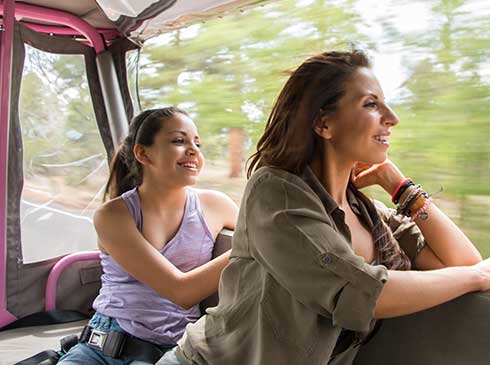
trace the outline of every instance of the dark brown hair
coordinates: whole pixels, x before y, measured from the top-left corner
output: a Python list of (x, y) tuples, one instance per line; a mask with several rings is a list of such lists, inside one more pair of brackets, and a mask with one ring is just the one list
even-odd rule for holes
[[(345, 85), (358, 68), (371, 66), (368, 58), (362, 51), (355, 50), (348, 52), (327, 52), (316, 55), (307, 59), (293, 72), (280, 93), (266, 124), (264, 133), (257, 143), (257, 150), (249, 159), (249, 164), (246, 177), (250, 178), (254, 171), (263, 166), (276, 167), (298, 175), (314, 160), (315, 156), (323, 156), (323, 140), (315, 133), (314, 128), (319, 118), (335, 112), (338, 102), (345, 92)], [(372, 232), (377, 254), (377, 263), (386, 265), (389, 269), (410, 270), (410, 261), (398, 244), (389, 228), (380, 218), (372, 202), (351, 184), (357, 197), (362, 200), (367, 207), (373, 220), (374, 226)]]
[(370, 63), (366, 55), (360, 51), (356, 50), (350, 52), (327, 52), (316, 55), (306, 60), (293, 72), (279, 95), (266, 124), (264, 133), (257, 145), (257, 152), (250, 156), (247, 177), (251, 176), (254, 170), (262, 166), (275, 166), (293, 173), (299, 173), (312, 161), (314, 156), (322, 150), (322, 144), (321, 140), (314, 131), (314, 126), (318, 119), (327, 114), (335, 111), (338, 102), (345, 92), (345, 84), (358, 67), (370, 67)]
[(188, 115), (186, 111), (174, 106), (156, 109), (150, 109), (142, 112), (133, 118), (129, 126), (129, 131), (127, 136), (115, 154), (111, 162), (109, 178), (104, 193), (104, 202), (108, 197), (112, 199), (137, 186), (141, 185), (142, 181), (142, 166), (135, 158), (133, 150), (135, 144), (140, 144), (144, 146), (151, 146), (154, 142), (156, 134), (161, 130), (163, 122), (172, 118), (179, 114)]

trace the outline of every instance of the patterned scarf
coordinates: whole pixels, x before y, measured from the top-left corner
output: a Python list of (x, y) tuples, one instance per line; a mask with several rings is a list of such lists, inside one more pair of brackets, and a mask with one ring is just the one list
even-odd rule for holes
[(403, 250), (402, 250), (388, 225), (382, 220), (377, 212), (375, 207), (369, 198), (368, 198), (361, 192), (354, 187), (353, 186), (352, 190), (358, 199), (361, 200), (366, 207), (373, 223), (372, 234), (376, 251), (376, 264), (380, 264), (385, 266), (391, 270), (411, 270), (411, 264), (410, 260)]

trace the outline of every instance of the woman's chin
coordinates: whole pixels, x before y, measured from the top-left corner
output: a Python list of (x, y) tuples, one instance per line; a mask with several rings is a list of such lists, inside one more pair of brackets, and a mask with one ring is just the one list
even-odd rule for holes
[(363, 156), (363, 158), (358, 161), (365, 164), (374, 165), (375, 165), (383, 163), (387, 158), (387, 154), (383, 154), (381, 155)]
[(188, 185), (195, 185), (197, 182), (197, 176), (189, 176), (187, 178), (186, 176), (185, 182), (186, 187)]

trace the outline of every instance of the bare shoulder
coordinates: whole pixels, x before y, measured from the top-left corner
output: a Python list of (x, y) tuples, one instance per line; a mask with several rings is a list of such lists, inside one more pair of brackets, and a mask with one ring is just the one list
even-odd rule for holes
[(131, 219), (129, 211), (125, 202), (121, 197), (117, 197), (101, 205), (95, 212), (93, 220), (94, 225), (98, 238), (98, 246), (101, 251), (106, 252), (108, 247), (113, 245), (110, 244), (113, 242), (121, 242), (121, 237), (114, 239), (114, 234), (123, 234), (126, 238), (128, 235), (126, 229), (131, 227), (130, 221)]
[(96, 209), (94, 216), (94, 223), (96, 226), (101, 223), (107, 224), (113, 221), (119, 221), (124, 218), (129, 217), (129, 212), (126, 204), (121, 197), (118, 197), (106, 202)]
[(218, 217), (222, 225), (228, 228), (234, 228), (238, 213), (238, 205), (227, 195), (218, 191), (207, 189), (194, 189), (197, 191), (202, 208), (207, 218)]
[(224, 193), (223, 193), (219, 191), (207, 189), (197, 189), (195, 188), (199, 196), (200, 201), (205, 204), (216, 204), (231, 205), (229, 204), (236, 206), (236, 205), (230, 197)]

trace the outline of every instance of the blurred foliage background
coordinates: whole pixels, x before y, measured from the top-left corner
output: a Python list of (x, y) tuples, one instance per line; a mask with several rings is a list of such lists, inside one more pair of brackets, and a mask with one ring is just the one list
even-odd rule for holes
[[(276, 97), (287, 77), (287, 73), (311, 54), (327, 50), (359, 47), (370, 54), (386, 95), (402, 121), (393, 132), (390, 156), (404, 172), (431, 192), (444, 191), (435, 195), (436, 202), (473, 238), (485, 256), (490, 256), (490, 188), (488, 184), (490, 173), (490, 6), (486, 1), (442, 0), (415, 1), (328, 0), (291, 0), (273, 2), (257, 8), (161, 35), (147, 43), (141, 52), (140, 71), (140, 95), (143, 108), (177, 103), (193, 114), (204, 142), (204, 153), (208, 160), (227, 160), (227, 131), (231, 127), (242, 127), (245, 135), (244, 159), (252, 153)], [(245, 180), (239, 179), (229, 183), (223, 171), (220, 178), (203, 176), (203, 184), (226, 191), (238, 201)], [(391, 205), (385, 193), (378, 189), (370, 189), (371, 195)]]
[[(163, 34), (147, 42), (139, 54), (135, 51), (128, 54), (129, 75), (134, 97), (137, 79), (142, 109), (177, 104), (189, 111), (198, 126), (207, 163), (200, 185), (225, 191), (239, 204), (245, 181), (245, 177), (229, 178), (229, 130), (240, 127), (243, 135), (242, 170), (246, 159), (253, 151), (275, 99), (291, 70), (312, 54), (326, 50), (360, 48), (370, 55), (387, 99), (402, 121), (394, 130), (391, 140), (390, 157), (404, 172), (431, 192), (443, 191), (435, 195), (435, 200), (475, 242), (485, 257), (490, 256), (490, 120), (490, 4), (485, 0), (286, 0), (268, 2), (264, 5), (230, 14)], [(26, 179), (31, 181), (34, 192), (41, 176), (63, 176), (63, 186), (70, 185), (79, 190), (91, 190), (86, 199), (93, 203), (99, 195), (107, 173), (104, 151), (95, 124), (86, 81), (83, 77), (83, 61), (73, 56), (40, 56), (32, 49), (26, 66), (21, 101), (21, 118), (25, 148)], [(389, 198), (379, 188), (369, 188), (370, 194), (390, 205)], [(139, 56), (139, 71), (136, 60)]]

